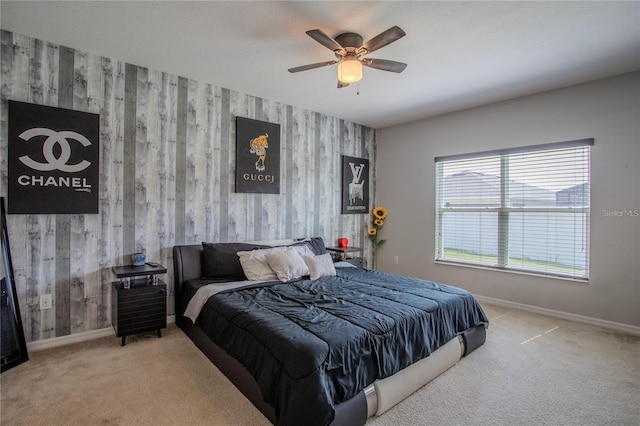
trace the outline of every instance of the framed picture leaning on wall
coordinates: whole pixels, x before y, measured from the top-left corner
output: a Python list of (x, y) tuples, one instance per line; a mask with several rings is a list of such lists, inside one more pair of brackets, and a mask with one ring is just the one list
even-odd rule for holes
[(0, 234), (1, 244), (0, 279), (0, 326), (1, 330), (0, 341), (1, 356), (0, 361), (0, 371), (3, 372), (29, 360), (15, 282), (15, 277), (12, 263), (5, 209), (5, 198), (0, 196), (1, 219)]

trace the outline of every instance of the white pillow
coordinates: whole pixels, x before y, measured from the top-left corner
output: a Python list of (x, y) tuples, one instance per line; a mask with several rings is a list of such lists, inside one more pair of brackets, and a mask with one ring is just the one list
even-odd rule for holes
[(283, 282), (309, 274), (309, 270), (305, 262), (299, 253), (299, 251), (294, 248), (288, 248), (283, 251), (265, 254), (269, 266), (275, 273), (278, 279)]
[(312, 257), (316, 254), (311, 250), (307, 244), (303, 244), (303, 245), (290, 246), (289, 248), (296, 250), (297, 250), (302, 259), (304, 259), (304, 256), (308, 256)]
[(304, 257), (304, 260), (307, 265), (309, 269), (310, 277), (311, 280), (314, 280), (324, 276), (336, 276), (336, 271), (330, 253), (319, 255), (313, 257), (307, 256)]
[(265, 256), (270, 253), (285, 251), (285, 247), (276, 247), (274, 248), (237, 252), (243, 271), (248, 280), (274, 280), (278, 279), (277, 275), (270, 267)]

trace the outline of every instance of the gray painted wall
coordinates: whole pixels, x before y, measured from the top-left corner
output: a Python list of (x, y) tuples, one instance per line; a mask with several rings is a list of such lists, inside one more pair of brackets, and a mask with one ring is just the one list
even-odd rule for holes
[[(640, 218), (632, 212), (640, 210), (640, 73), (635, 72), (616, 77), (547, 92), (378, 130), (377, 190), (379, 203), (386, 206), (390, 212), (384, 230), (387, 241), (380, 251), (378, 260), (381, 270), (425, 278), (462, 287), (477, 295), (634, 326), (640, 326)], [(595, 138), (591, 159), (592, 179), (590, 278), (589, 283), (435, 263), (434, 225), (435, 175), (434, 157), (496, 149), (580, 139)], [(617, 211), (631, 211), (631, 215), (617, 216), (606, 213)], [(393, 256), (399, 256), (399, 264), (394, 264)]]
[[(341, 155), (369, 158), (371, 166), (371, 202), (375, 201), (375, 130), (328, 116), (209, 84), (57, 45), (2, 30), (1, 70), (2, 74), (0, 154), (1, 195), (6, 196), (7, 174), (7, 99), (100, 114), (100, 212), (96, 215), (9, 215), (8, 222), (16, 280), (27, 342), (105, 328), (111, 325), (110, 283), (113, 279), (110, 267), (129, 263), (130, 254), (144, 249), (148, 259), (162, 263), (170, 270), (164, 278), (172, 289), (172, 245), (195, 244), (205, 241), (240, 241), (322, 236), (329, 245), (341, 236), (348, 237), (354, 246), (366, 245), (367, 215), (340, 215)], [(281, 125), (281, 194), (243, 194), (234, 192), (235, 128), (236, 115), (276, 123)], [(40, 294), (54, 294), (54, 309), (39, 311)], [(169, 297), (168, 314), (173, 314), (173, 295)]]

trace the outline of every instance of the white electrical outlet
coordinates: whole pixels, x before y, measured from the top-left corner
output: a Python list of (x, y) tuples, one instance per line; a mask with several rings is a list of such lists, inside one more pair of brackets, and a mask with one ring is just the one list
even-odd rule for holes
[(399, 256), (394, 256), (394, 264), (398, 265), (399, 263)]
[(40, 295), (40, 310), (44, 310), (53, 308), (52, 307), (52, 295), (50, 294)]

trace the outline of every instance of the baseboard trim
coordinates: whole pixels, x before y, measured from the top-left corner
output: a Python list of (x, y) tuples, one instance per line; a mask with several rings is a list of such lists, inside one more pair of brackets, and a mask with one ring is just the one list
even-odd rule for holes
[[(498, 299), (477, 295), (476, 298), (480, 303), (484, 302), (498, 306), (517, 309), (529, 312), (582, 323), (637, 336), (640, 336), (640, 327), (621, 323), (554, 310)], [(42, 340), (27, 343), (28, 352), (34, 352), (97, 339), (114, 335), (113, 327), (103, 328), (104, 329), (95, 330)], [(167, 317), (167, 324), (175, 323), (175, 315)]]
[(487, 303), (503, 307), (512, 308), (524, 311), (553, 317), (600, 327), (614, 331), (620, 332), (631, 335), (640, 336), (640, 327), (601, 319), (590, 317), (529, 305), (498, 299), (478, 295), (474, 295), (480, 303)]
[[(35, 352), (64, 346), (93, 340), (105, 337), (115, 336), (113, 327), (109, 327), (96, 330), (82, 332), (64, 336), (41, 340), (27, 343), (27, 352)], [(175, 323), (175, 315), (167, 316), (167, 324)]]

